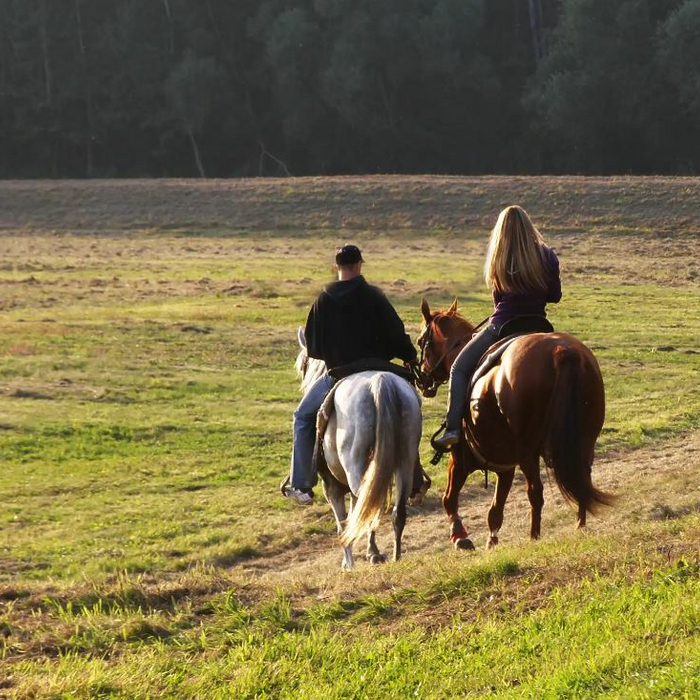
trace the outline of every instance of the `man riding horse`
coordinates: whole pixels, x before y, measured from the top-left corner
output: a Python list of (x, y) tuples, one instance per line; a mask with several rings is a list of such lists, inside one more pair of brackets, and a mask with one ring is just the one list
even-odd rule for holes
[(308, 390), (295, 411), (293, 419), (293, 445), (290, 474), (281, 487), (283, 494), (298, 504), (307, 505), (313, 503), (313, 489), (318, 479), (313, 463), (317, 413), (337, 378), (364, 369), (380, 369), (382, 365), (397, 356), (409, 365), (416, 362), (417, 354), (400, 318), (384, 294), (376, 287), (369, 285), (362, 274), (363, 259), (360, 249), (354, 245), (345, 245), (337, 249), (335, 258), (338, 280), (326, 287), (313, 304), (306, 323), (305, 332), (308, 356), (324, 361), (327, 369)]

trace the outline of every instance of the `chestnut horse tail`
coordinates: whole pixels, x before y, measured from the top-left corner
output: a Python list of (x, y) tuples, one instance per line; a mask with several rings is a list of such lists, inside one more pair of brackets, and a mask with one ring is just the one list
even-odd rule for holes
[(577, 503), (592, 514), (598, 505), (612, 505), (614, 497), (595, 488), (591, 479), (591, 468), (597, 431), (593, 434), (585, 413), (584, 400), (585, 374), (584, 357), (572, 347), (560, 346), (555, 349), (554, 358), (555, 379), (546, 416), (542, 454), (548, 467), (553, 471), (556, 482), (565, 498)]
[[(374, 401), (376, 423), (374, 448), (369, 466), (363, 477), (355, 506), (351, 510), (346, 526), (341, 537), (342, 543), (347, 547), (373, 527), (386, 506), (396, 465), (403, 465), (408, 463), (404, 456), (405, 446), (401, 436), (402, 402), (396, 383), (399, 379), (387, 373), (379, 373), (373, 378), (371, 389)], [(397, 473), (397, 481), (401, 475)], [(401, 489), (397, 483), (397, 491)]]

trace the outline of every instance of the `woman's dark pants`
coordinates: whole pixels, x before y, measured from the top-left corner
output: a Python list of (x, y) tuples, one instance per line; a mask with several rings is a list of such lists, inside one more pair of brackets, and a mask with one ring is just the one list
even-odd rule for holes
[(452, 365), (450, 373), (448, 407), (446, 422), (447, 431), (459, 430), (466, 407), (467, 399), (467, 392), (470, 380), (479, 360), (488, 349), (492, 345), (498, 340), (499, 329), (495, 325), (490, 325), (474, 336), (461, 351)]

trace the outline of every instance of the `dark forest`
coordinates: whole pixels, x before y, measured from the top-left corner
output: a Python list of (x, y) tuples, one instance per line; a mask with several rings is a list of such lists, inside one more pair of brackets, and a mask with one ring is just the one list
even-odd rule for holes
[(212, 177), (368, 173), (476, 173), (693, 174), (700, 170), (700, 0), (192, 0), (0, 0), (0, 177)]

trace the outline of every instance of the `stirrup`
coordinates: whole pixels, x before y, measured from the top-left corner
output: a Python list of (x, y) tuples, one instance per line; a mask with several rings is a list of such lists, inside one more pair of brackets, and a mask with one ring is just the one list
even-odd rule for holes
[(288, 475), (283, 478), (280, 484), (280, 491), (283, 496), (286, 496), (286, 490), (290, 485), (290, 476)]
[(433, 438), (432, 443), (436, 448), (440, 448), (443, 451), (448, 451), (453, 446), (459, 442), (459, 430), (445, 430), (442, 436)]
[(437, 465), (445, 454), (450, 451), (451, 447), (444, 447), (436, 442), (436, 439), (439, 433), (447, 428), (446, 421), (443, 421), (437, 430), (433, 434), (430, 439), (430, 443), (434, 450), (434, 454), (430, 461), (433, 466)]

